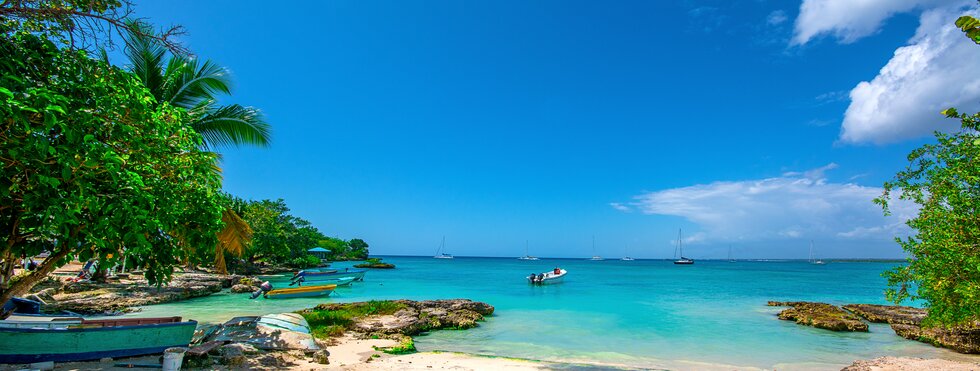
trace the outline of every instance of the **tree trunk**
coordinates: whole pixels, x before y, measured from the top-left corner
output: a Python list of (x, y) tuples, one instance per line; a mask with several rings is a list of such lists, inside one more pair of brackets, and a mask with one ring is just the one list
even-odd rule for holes
[[(69, 251), (66, 247), (57, 252), (48, 256), (38, 267), (35, 271), (13, 283), (9, 288), (0, 292), (0, 306), (15, 296), (20, 296), (25, 294), (39, 282), (45, 278), (58, 267), (58, 262), (68, 255)], [(0, 319), (4, 318), (9, 314), (5, 313), (0, 313)]]

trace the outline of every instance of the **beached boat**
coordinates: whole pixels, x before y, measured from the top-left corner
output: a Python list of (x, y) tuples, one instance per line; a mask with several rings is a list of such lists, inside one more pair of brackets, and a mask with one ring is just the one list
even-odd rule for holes
[(166, 348), (188, 346), (197, 325), (197, 321), (181, 321), (181, 317), (149, 318), (126, 318), (102, 320), (89, 320), (80, 318), (32, 317), (29, 321), (9, 320), (0, 321), (0, 364), (21, 364), (50, 361), (59, 362), (96, 360), (108, 357), (114, 358), (163, 353)]
[(528, 282), (535, 285), (554, 284), (562, 282), (564, 277), (567, 273), (566, 269), (556, 268), (551, 271), (538, 274), (532, 274), (527, 277)]
[(337, 284), (330, 284), (328, 285), (316, 285), (304, 286), (293, 288), (274, 289), (264, 293), (264, 297), (268, 299), (298, 298), (303, 297), (329, 296), (336, 288)]
[(682, 240), (682, 234), (679, 228), (677, 243), (677, 247), (675, 251), (675, 257), (679, 255), (680, 259), (674, 261), (674, 264), (681, 265), (690, 265), (694, 264), (694, 260), (684, 257), (683, 251)]
[(539, 258), (532, 256), (529, 255), (528, 248), (528, 243), (526, 240), (525, 256), (519, 257), (518, 260), (525, 260), (534, 261), (539, 260)]
[(445, 248), (445, 237), (443, 237), (442, 241), (439, 248), (438, 249), (435, 256), (433, 256), (433, 258), (440, 259), (454, 259), (453, 255), (443, 252), (444, 246)]

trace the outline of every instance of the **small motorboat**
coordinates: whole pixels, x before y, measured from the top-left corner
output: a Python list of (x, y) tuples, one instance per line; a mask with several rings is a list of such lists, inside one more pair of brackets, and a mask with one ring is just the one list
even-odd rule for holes
[[(330, 284), (328, 285), (319, 285), (303, 286), (294, 288), (272, 289), (265, 292), (265, 287), (256, 293), (264, 292), (263, 296), (268, 299), (298, 298), (303, 297), (329, 296), (336, 288), (337, 284)], [(253, 294), (253, 299), (257, 297), (258, 295)]]
[(536, 285), (553, 284), (562, 282), (564, 277), (567, 273), (566, 269), (556, 268), (551, 271), (538, 274), (532, 274), (527, 277), (528, 282), (531, 284)]

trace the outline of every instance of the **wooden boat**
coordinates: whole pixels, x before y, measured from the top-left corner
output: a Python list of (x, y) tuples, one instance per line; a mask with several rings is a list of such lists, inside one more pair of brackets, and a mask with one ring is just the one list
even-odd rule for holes
[(293, 277), (292, 281), (295, 282), (302, 278), (304, 282), (319, 281), (325, 281), (336, 280), (347, 277), (352, 277), (356, 281), (362, 281), (367, 270), (359, 269), (347, 269), (343, 271), (325, 272), (309, 272), (301, 271)]
[(677, 243), (677, 248), (675, 251), (675, 256), (680, 255), (680, 259), (674, 261), (674, 264), (681, 265), (690, 265), (694, 264), (694, 260), (684, 257), (682, 243), (682, 236), (681, 231), (679, 228)]
[(41, 317), (32, 317), (30, 321), (8, 320), (0, 321), (0, 364), (20, 364), (51, 361), (58, 362), (96, 360), (107, 357), (118, 358), (162, 353), (167, 348), (188, 346), (197, 325), (197, 321), (181, 321), (181, 317), (147, 318), (125, 318), (102, 320), (90, 320), (79, 318), (68, 318), (50, 317), (44, 321)]
[(264, 298), (271, 299), (296, 298), (303, 297), (328, 296), (336, 289), (337, 285), (333, 284), (327, 285), (315, 285), (292, 288), (274, 289), (263, 294)]
[(536, 275), (534, 274), (529, 275), (527, 278), (530, 284), (538, 285), (551, 284), (561, 283), (564, 277), (568, 272), (564, 269), (556, 268), (554, 270)]
[[(357, 279), (352, 276), (343, 276), (345, 277), (326, 278), (312, 279), (311, 282), (315, 282), (322, 285), (325, 284), (334, 284), (338, 286), (349, 286)], [(298, 279), (293, 281), (289, 286), (297, 285), (301, 286), (307, 281), (305, 277), (301, 277)]]

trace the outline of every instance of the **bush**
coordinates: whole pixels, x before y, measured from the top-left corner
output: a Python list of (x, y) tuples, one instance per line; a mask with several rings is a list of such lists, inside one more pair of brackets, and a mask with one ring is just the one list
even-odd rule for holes
[(294, 258), (286, 264), (290, 267), (303, 269), (306, 268), (315, 267), (321, 265), (320, 259), (312, 255), (307, 255)]

